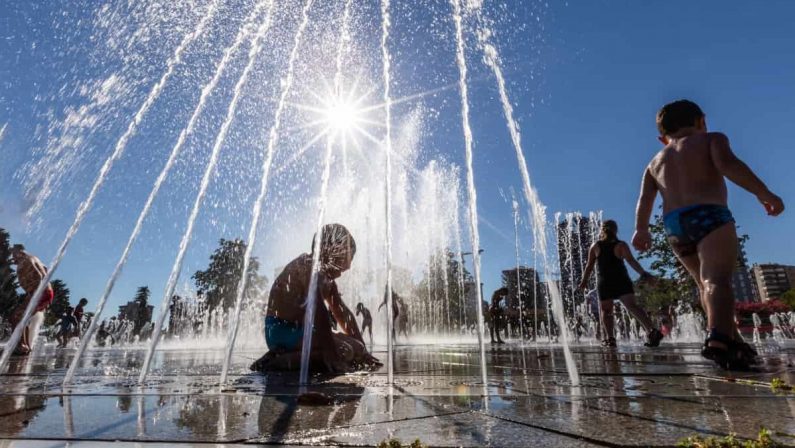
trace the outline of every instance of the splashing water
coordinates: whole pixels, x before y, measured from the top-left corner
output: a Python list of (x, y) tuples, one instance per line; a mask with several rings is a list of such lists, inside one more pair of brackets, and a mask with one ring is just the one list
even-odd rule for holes
[(497, 50), (488, 40), (490, 33), (483, 30), (478, 35), (485, 54), (485, 62), (492, 70), (497, 81), (500, 99), (505, 116), (507, 125), (516, 154), (523, 183), (525, 198), (531, 209), (531, 218), (538, 229), (537, 247), (544, 269), (545, 276), (549, 289), (553, 310), (553, 314), (557, 322), (565, 357), (567, 369), (572, 385), (580, 385), (580, 380), (576, 364), (572, 354), (569, 341), (571, 337), (566, 322), (560, 292), (555, 282), (549, 281), (552, 277), (551, 266), (548, 256), (545, 227), (546, 221), (542, 204), (531, 182), (526, 161), (522, 152), (521, 137), (518, 124), (515, 120), (513, 114), (513, 108), (509, 100)]
[(519, 203), (514, 198), (512, 201), (512, 206), (514, 222), (515, 238), (516, 275), (517, 277), (517, 293), (519, 312), (520, 334), (520, 340), (524, 340), (525, 335), (524, 324), (524, 305), (522, 301), (522, 284), (520, 270), (520, 250), (519, 227)]
[(477, 323), (478, 339), (480, 351), (481, 377), (484, 395), (487, 395), (487, 378), (485, 354), (484, 325), (481, 288), (477, 286), (481, 284), (480, 247), (480, 242), (478, 225), (477, 196), (474, 179), (472, 143), (473, 139), (469, 121), (469, 103), (467, 83), (467, 69), (465, 56), (461, 6), (460, 0), (451, 0), (453, 8), (453, 20), (455, 24), (456, 44), (456, 59), (459, 72), (459, 87), (461, 99), (461, 108), (462, 122), (465, 144), (467, 177), (468, 205), (471, 244), (472, 248), (476, 295)]
[[(141, 231), (144, 222), (149, 213), (162, 185), (172, 168), (187, 138), (193, 131), (203, 110), (208, 98), (217, 85), (231, 57), (244, 41), (247, 33), (245, 24), (255, 19), (266, 2), (261, 2), (254, 9), (238, 32), (233, 44), (226, 49), (211, 80), (202, 88), (199, 101), (190, 118), (187, 125), (181, 132), (176, 143), (173, 148), (164, 167), (155, 182), (142, 210), (137, 219), (133, 230), (119, 260), (114, 269), (99, 300), (89, 328), (83, 335), (77, 352), (74, 357), (64, 378), (63, 384), (67, 385), (71, 382), (81, 359), (97, 328), (106, 302), (112, 291), (118, 278)], [(196, 30), (201, 32), (205, 26), (205, 22), (210, 20), (207, 15)]]
[(21, 319), (10, 337), (0, 358), (0, 372), (4, 372), (7, 366), (14, 348), (19, 344), (23, 331), (28, 324), (35, 308), (38, 304), (45, 289), (49, 287), (49, 282), (59, 265), (71, 241), (78, 230), (85, 216), (91, 208), (97, 195), (114, 163), (121, 157), (129, 141), (136, 132), (139, 124), (160, 95), (164, 86), (172, 74), (176, 66), (182, 62), (182, 57), (185, 50), (203, 31), (206, 24), (215, 12), (218, 3), (214, 1), (208, 9), (206, 14), (194, 30), (186, 34), (167, 63), (166, 70), (158, 81), (153, 87), (129, 124), (125, 132), (118, 140), (110, 157), (106, 159), (87, 197), (78, 208), (75, 218), (59, 248), (49, 265), (49, 269), (32, 295)]
[(393, 340), (392, 336), (393, 330), (392, 263), (392, 242), (391, 203), (392, 199), (391, 188), (392, 177), (391, 164), (392, 151), (391, 130), (391, 111), (392, 101), (390, 93), (390, 55), (388, 45), (390, 22), (390, 0), (382, 0), (381, 5), (382, 27), (381, 46), (383, 77), (384, 88), (383, 93), (385, 116), (385, 135), (384, 139), (385, 161), (385, 186), (384, 190), (385, 200), (385, 240), (386, 298), (387, 340), (387, 358), (388, 382), (391, 386), (394, 380)]
[(178, 253), (167, 283), (154, 329), (151, 342), (147, 350), (139, 377), (139, 383), (143, 383), (148, 373), (155, 350), (159, 341), (168, 308), (168, 304), (173, 295), (182, 266), (185, 254), (192, 238), (194, 225), (203, 201), (217, 162), (220, 151), (235, 115), (242, 89), (248, 78), (261, 47), (261, 40), (270, 27), (272, 16), (272, 9), (274, 1), (270, 0), (267, 15), (258, 29), (254, 37), (249, 51), (247, 64), (244, 69), (234, 88), (232, 98), (227, 109), (226, 117), (220, 129), (212, 148), (210, 158), (203, 174), (198, 192), (196, 197), (180, 244)]
[[(323, 227), (327, 203), (327, 197), (334, 141), (334, 134), (328, 136), (324, 160), (324, 166), (321, 181), (321, 188), (318, 200), (318, 213), (315, 237), (313, 248), (312, 271), (308, 293), (305, 304), (305, 310), (304, 328), (299, 377), (299, 383), (303, 386), (308, 384), (308, 377), (316, 308), (318, 287), (318, 279), (320, 271), (320, 258)], [(342, 60), (344, 52), (350, 8), (350, 0), (345, 2), (335, 62), (334, 91), (336, 96), (341, 95)]]

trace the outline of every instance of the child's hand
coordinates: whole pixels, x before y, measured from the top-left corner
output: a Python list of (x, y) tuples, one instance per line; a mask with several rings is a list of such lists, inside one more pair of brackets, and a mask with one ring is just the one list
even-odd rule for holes
[(782, 199), (776, 195), (769, 191), (765, 192), (757, 197), (760, 202), (764, 207), (768, 215), (773, 216), (777, 216), (782, 213), (785, 207)]
[(639, 251), (644, 252), (651, 248), (652, 238), (650, 232), (647, 230), (636, 230), (632, 238), (632, 244), (635, 249)]

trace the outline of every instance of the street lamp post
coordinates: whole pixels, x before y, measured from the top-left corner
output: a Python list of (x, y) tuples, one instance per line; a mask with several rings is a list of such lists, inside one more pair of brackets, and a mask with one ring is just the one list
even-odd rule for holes
[[(460, 252), (461, 268), (463, 269), (465, 265), (465, 260), (464, 255), (473, 255), (473, 252)], [(466, 298), (465, 296), (463, 304), (465, 325), (466, 325)], [(481, 281), (480, 286), (481, 297), (483, 297), (483, 284)], [(483, 253), (485, 249), (481, 249), (477, 250), (479, 255)], [(481, 304), (476, 304), (476, 306), (481, 306)]]

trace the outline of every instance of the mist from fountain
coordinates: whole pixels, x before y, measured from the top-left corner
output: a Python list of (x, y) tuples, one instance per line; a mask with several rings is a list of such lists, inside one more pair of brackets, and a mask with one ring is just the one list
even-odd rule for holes
[(482, 306), (482, 295), (479, 286), (481, 282), (480, 242), (478, 222), (477, 201), (477, 193), (474, 178), (472, 143), (473, 139), (469, 121), (469, 103), (467, 81), (467, 68), (465, 56), (461, 4), (461, 0), (451, 0), (453, 8), (453, 20), (455, 24), (456, 46), (456, 57), (459, 73), (459, 87), (461, 99), (461, 105), (462, 125), (464, 134), (466, 159), (469, 223), (475, 281), (476, 292), (477, 328), (480, 352), (481, 378), (484, 396), (488, 394), (487, 387), (487, 380), (484, 333), (485, 329)]
[(210, 156), (201, 180), (200, 186), (190, 213), (177, 255), (168, 280), (156, 321), (151, 343), (146, 353), (139, 377), (139, 383), (144, 383), (150, 367), (152, 359), (160, 337), (167, 312), (168, 304), (172, 297), (181, 271), (184, 257), (193, 235), (193, 231), (196, 220), (218, 160), (219, 154), (234, 117), (241, 94), (242, 89), (246, 82), (261, 48), (261, 41), (265, 34), (269, 30), (272, 18), (272, 9), (274, 0), (269, 0), (270, 7), (264, 20), (257, 30), (250, 47), (247, 64), (244, 69), (234, 88), (232, 98), (228, 106), (226, 116), (213, 145)]
[[(89, 344), (92, 340), (103, 312), (107, 300), (113, 290), (115, 284), (123, 269), (161, 187), (168, 176), (188, 136), (192, 134), (209, 96), (215, 89), (232, 56), (244, 41), (248, 33), (246, 27), (261, 11), (266, 2), (262, 1), (253, 10), (239, 30), (233, 44), (225, 50), (222, 58), (216, 68), (215, 73), (211, 79), (201, 90), (199, 101), (192, 114), (185, 128), (181, 131), (176, 143), (172, 149), (165, 165), (158, 176), (150, 193), (138, 217), (124, 249), (98, 301), (91, 324), (81, 340), (78, 350), (70, 365), (64, 378), (63, 384), (68, 385), (72, 380), (80, 360)], [(210, 17), (206, 15), (195, 31), (201, 33)]]
[(385, 125), (384, 148), (385, 155), (384, 170), (385, 174), (384, 193), (385, 235), (384, 234), (385, 268), (386, 279), (385, 284), (387, 343), (387, 380), (390, 385), (394, 382), (393, 330), (394, 320), (392, 315), (393, 311), (392, 258), (392, 195), (391, 191), (392, 185), (392, 137), (391, 133), (392, 119), (391, 112), (392, 100), (390, 91), (391, 77), (391, 62), (388, 44), (390, 25), (390, 0), (381, 0), (381, 47), (383, 90), (383, 104), (385, 115)]

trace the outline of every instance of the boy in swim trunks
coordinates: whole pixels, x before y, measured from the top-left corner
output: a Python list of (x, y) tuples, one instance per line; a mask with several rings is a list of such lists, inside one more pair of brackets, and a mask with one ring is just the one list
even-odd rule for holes
[[(47, 275), (47, 269), (37, 257), (27, 252), (23, 244), (15, 244), (11, 251), (13, 263), (17, 265), (16, 272), (20, 287), (26, 292), (25, 299), (12, 314), (10, 319), (12, 326), (16, 327), (21, 321), (26, 308), (41, 281)], [(42, 293), (35, 309), (23, 332), (19, 345), (13, 352), (17, 355), (26, 355), (30, 353), (33, 340), (37, 329), (44, 320), (44, 312), (50, 305), (54, 298), (54, 292), (49, 283)]]
[(783, 200), (770, 191), (745, 163), (735, 156), (730, 147), (728, 138), (722, 133), (707, 131), (704, 112), (694, 103), (687, 100), (679, 100), (664, 106), (658, 113), (656, 119), (660, 142), (665, 146), (652, 160), (644, 172), (636, 213), (636, 230), (632, 240), (634, 247), (642, 252), (650, 249), (652, 240), (649, 230), (649, 222), (657, 192), (661, 194), (663, 201), (664, 224), (672, 249), (698, 285), (702, 305), (707, 315), (709, 333), (701, 354), (726, 369), (744, 369), (754, 362), (755, 353), (740, 337), (734, 322), (734, 299), (731, 287), (731, 277), (736, 264), (738, 245), (734, 219), (727, 206), (726, 178), (755, 195), (770, 216), (778, 216), (784, 209)]
[[(315, 315), (311, 345), (310, 365), (315, 371), (320, 364), (330, 373), (343, 373), (352, 371), (359, 367), (379, 365), (378, 360), (368, 353), (354, 316), (344, 303), (335, 281), (341, 274), (349, 269), (356, 250), (355, 241), (346, 228), (339, 224), (329, 224), (323, 227), (321, 234)], [(265, 336), (269, 351), (251, 366), (251, 370), (261, 371), (270, 370), (297, 370), (300, 365), (301, 348), (303, 344), (305, 306), (309, 295), (309, 287), (313, 271), (313, 254), (304, 253), (289, 263), (275, 280), (270, 293), (265, 322)], [(338, 334), (332, 331), (329, 311), (342, 331)]]

